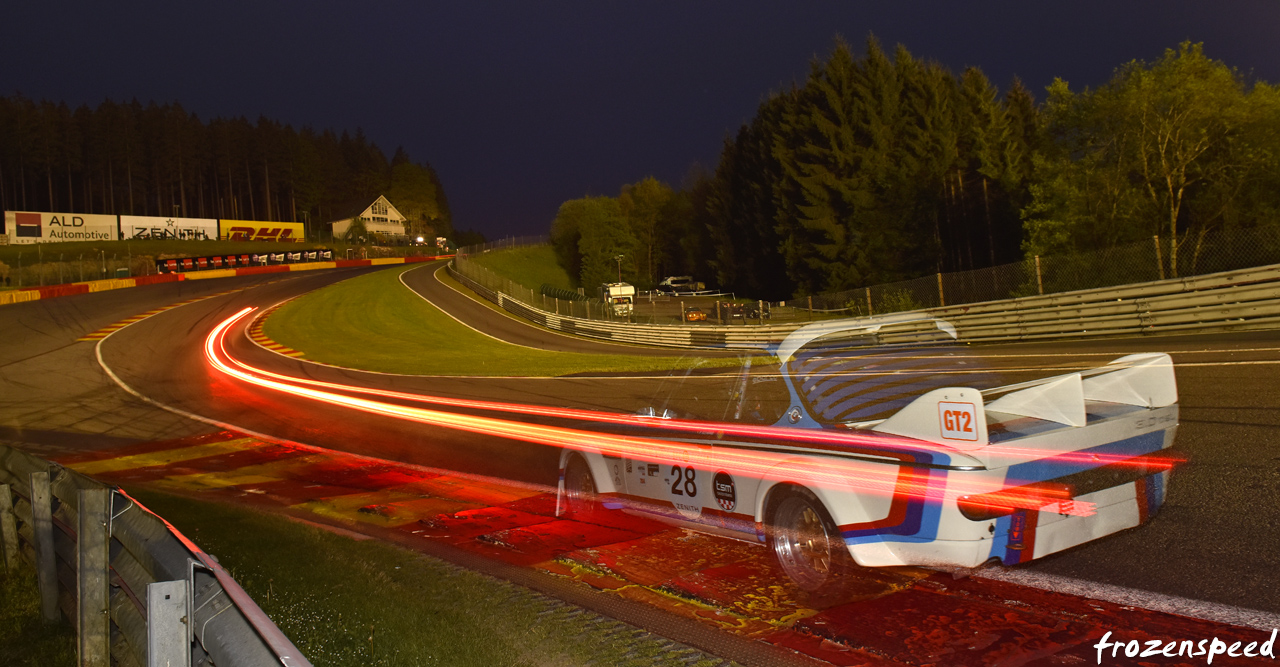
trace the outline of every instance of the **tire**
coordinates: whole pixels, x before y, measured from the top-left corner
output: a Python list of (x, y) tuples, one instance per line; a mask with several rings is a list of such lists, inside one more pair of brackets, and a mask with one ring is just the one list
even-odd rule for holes
[(769, 518), (769, 545), (775, 560), (782, 571), (797, 587), (808, 592), (815, 592), (834, 583), (846, 569), (851, 560), (847, 548), (834, 523), (820, 501), (811, 492), (801, 487), (788, 487), (772, 506)]
[(590, 515), (598, 509), (597, 495), (597, 489), (590, 469), (583, 457), (577, 453), (570, 455), (566, 464), (564, 476), (564, 493), (568, 515)]

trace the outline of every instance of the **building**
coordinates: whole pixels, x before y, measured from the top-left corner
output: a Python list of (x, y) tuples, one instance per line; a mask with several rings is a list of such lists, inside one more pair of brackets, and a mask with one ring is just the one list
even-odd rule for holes
[(394, 240), (406, 236), (406, 219), (389, 201), (386, 197), (381, 195), (361, 212), (341, 220), (334, 221), (329, 223), (334, 239), (340, 239), (344, 237), (353, 222), (357, 219), (363, 219), (366, 230), (373, 238), (366, 240)]

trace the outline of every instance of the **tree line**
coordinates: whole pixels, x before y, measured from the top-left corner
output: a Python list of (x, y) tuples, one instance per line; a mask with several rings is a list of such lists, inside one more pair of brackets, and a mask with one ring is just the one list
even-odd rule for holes
[(693, 172), (678, 191), (651, 178), (623, 187), (619, 197), (591, 197), (564, 202), (552, 224), (551, 238), (563, 267), (583, 285), (596, 285), (621, 256), (623, 277), (645, 287), (666, 275), (689, 273), (737, 292), (774, 300), (1015, 262), (1025, 256), (1102, 249), (1163, 233), (1175, 253), (1217, 228), (1280, 224), (1280, 107), (1275, 86), (1247, 82), (1239, 72), (1204, 56), (1200, 45), (1185, 44), (1152, 63), (1136, 61), (1119, 68), (1106, 86), (1074, 93), (1065, 81), (1055, 80), (1043, 105), (1016, 79), (1002, 95), (977, 66), (956, 75), (937, 63), (917, 59), (902, 45), (890, 55), (871, 37), (860, 57), (841, 40), (825, 60), (815, 60), (804, 83), (767, 96), (751, 121), (726, 140), (714, 174)]
[(0, 208), (19, 210), (308, 222), (315, 225), (358, 213), (380, 194), (385, 194), (411, 222), (444, 236), (452, 232), (448, 203), (438, 177), (429, 164), (415, 162), (399, 147), (390, 159), (358, 129), (354, 135), (305, 127), (300, 130), (261, 116), (255, 124), (243, 117), (204, 121), (178, 104), (104, 102), (94, 108), (30, 99), (17, 95), (0, 98)]

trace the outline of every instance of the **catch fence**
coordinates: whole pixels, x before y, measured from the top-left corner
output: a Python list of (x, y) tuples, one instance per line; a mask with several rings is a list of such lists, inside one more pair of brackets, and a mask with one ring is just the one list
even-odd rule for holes
[(858, 317), (1110, 287), (1210, 274), (1280, 263), (1280, 227), (1255, 229), (1219, 230), (1179, 240), (1176, 267), (1171, 261), (1171, 244), (1168, 239), (1158, 237), (1105, 250), (1078, 254), (1034, 257), (1018, 262), (967, 271), (940, 273), (909, 280), (799, 298), (791, 303), (803, 308)]
[[(834, 317), (865, 317), (1118, 286), (1226, 272), (1280, 263), (1280, 226), (1268, 228), (1215, 230), (1179, 239), (1175, 264), (1170, 240), (1156, 236), (1148, 240), (1087, 253), (1033, 257), (1021, 261), (974, 270), (939, 273), (908, 280), (766, 303), (737, 298), (676, 297), (650, 293), (638, 293), (632, 316), (621, 319), (589, 292), (575, 298), (559, 286), (535, 286), (518, 284), (470, 260), (475, 255), (490, 251), (547, 243), (546, 237), (516, 237), (458, 250), (453, 270), (487, 289), (504, 294), (538, 310), (580, 319), (651, 324), (683, 324), (687, 307), (701, 307), (709, 324), (732, 324), (804, 322)], [(726, 304), (745, 305), (745, 316), (731, 316), (739, 307)]]

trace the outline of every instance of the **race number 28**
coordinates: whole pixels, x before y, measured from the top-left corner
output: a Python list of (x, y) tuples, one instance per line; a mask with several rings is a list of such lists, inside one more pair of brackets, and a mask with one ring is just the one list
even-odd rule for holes
[(975, 405), (971, 403), (939, 402), (938, 406), (941, 425), (941, 434), (944, 439), (978, 441), (977, 413)]
[(671, 472), (674, 479), (671, 489), (672, 495), (686, 495), (693, 498), (697, 495), (696, 476), (694, 468), (682, 468), (678, 466), (673, 466)]

